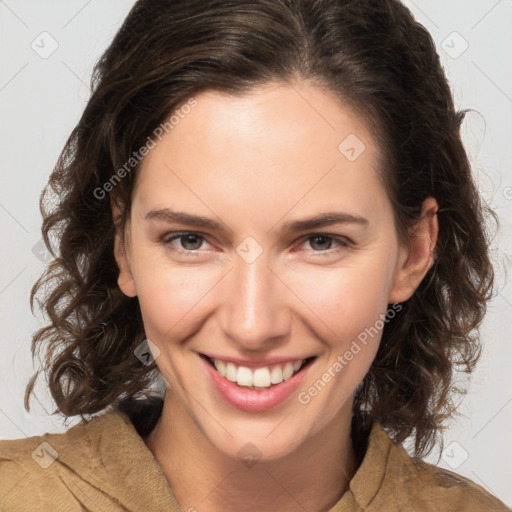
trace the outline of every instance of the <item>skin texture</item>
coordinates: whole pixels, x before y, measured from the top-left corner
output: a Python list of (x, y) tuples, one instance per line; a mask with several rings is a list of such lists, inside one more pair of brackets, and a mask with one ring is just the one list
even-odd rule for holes
[[(120, 288), (128, 296), (138, 296), (147, 336), (161, 351), (155, 361), (169, 384), (161, 419), (145, 442), (156, 458), (182, 507), (213, 511), (290, 510), (328, 510), (342, 496), (357, 467), (349, 434), (353, 393), (369, 369), (378, 348), (380, 332), (305, 406), (298, 401), (298, 393), (308, 390), (366, 328), (373, 327), (391, 303), (408, 300), (432, 264), (438, 229), (436, 200), (428, 197), (409, 249), (400, 245), (395, 231), (392, 207), (376, 171), (378, 148), (359, 116), (328, 93), (302, 81), (292, 85), (271, 84), (239, 98), (210, 90), (196, 95), (197, 106), (156, 144), (144, 160), (134, 193), (131, 217), (125, 231), (124, 245), (118, 232), (115, 246)], [(213, 353), (224, 357), (255, 361), (272, 357), (299, 358), (317, 356), (300, 387), (286, 401), (270, 411), (254, 413), (240, 411), (223, 402), (212, 387), (198, 353)], [(285, 223), (333, 211), (363, 216), (369, 224), (341, 224), (289, 233), (281, 229)], [(223, 224), (225, 232), (145, 217), (150, 210), (165, 208), (208, 217)], [(366, 149), (352, 162), (337, 148), (349, 134), (356, 134)], [(236, 455), (250, 441), (259, 451), (259, 461), (249, 468)], [(236, 252), (248, 235), (254, 239), (248, 249), (260, 248), (263, 252), (250, 264)], [(168, 241), (170, 235), (186, 231), (200, 234), (202, 238)], [(317, 233), (341, 239), (314, 238)], [(113, 203), (114, 217), (121, 209)]]

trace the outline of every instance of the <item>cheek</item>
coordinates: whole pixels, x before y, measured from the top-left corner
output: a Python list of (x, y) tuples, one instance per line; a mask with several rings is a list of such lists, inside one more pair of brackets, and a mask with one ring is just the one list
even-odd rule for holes
[[(312, 373), (298, 397), (299, 404), (308, 406), (303, 410), (312, 417), (321, 418), (317, 425), (317, 430), (328, 424), (352, 395), (369, 370), (379, 347), (386, 311), (391, 272), (388, 264), (390, 260), (382, 256), (378, 258), (368, 258), (363, 266), (361, 257), (358, 265), (350, 268), (346, 266), (335, 271), (302, 274), (296, 285), (304, 292), (309, 289), (307, 305), (315, 314), (319, 332), (328, 332), (324, 340), (328, 345), (327, 353), (316, 373)], [(327, 325), (329, 330), (321, 329), (321, 325)]]
[(301, 300), (316, 319), (315, 323), (319, 325), (319, 332), (325, 332), (332, 345), (339, 344), (344, 344), (355, 338), (366, 328), (374, 325), (380, 314), (386, 310), (390, 278), (389, 265), (381, 263), (389, 260), (384, 257), (377, 258), (361, 258), (356, 264), (330, 269), (314, 267), (287, 276), (286, 283), (289, 287)]
[(156, 340), (162, 340), (172, 332), (172, 337), (179, 337), (179, 334), (201, 310), (201, 301), (214, 287), (217, 280), (211, 269), (207, 272), (199, 267), (179, 267), (170, 265), (169, 260), (161, 252), (151, 248), (146, 249), (141, 248), (134, 258), (134, 278), (136, 283), (137, 293), (147, 336)]

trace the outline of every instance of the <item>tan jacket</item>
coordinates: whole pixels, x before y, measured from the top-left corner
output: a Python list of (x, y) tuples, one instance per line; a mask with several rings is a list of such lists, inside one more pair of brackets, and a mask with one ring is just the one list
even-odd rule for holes
[[(96, 416), (86, 424), (80, 423), (61, 434), (46, 434), (23, 439), (0, 441), (0, 511), (5, 512), (80, 512), (84, 511), (111, 512), (183, 512), (154, 457), (124, 412), (116, 411)], [(350, 487), (330, 512), (382, 511), (405, 512), (413, 511), (452, 512), (506, 511), (510, 509), (475, 483), (453, 473), (410, 457), (404, 449), (394, 444), (379, 425), (375, 424), (370, 435), (368, 447), (363, 461), (350, 483)], [(198, 506), (196, 512), (209, 512)]]

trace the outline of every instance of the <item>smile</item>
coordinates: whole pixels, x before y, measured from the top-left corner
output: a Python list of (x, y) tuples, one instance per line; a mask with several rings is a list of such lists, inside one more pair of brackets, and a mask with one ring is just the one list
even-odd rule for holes
[(317, 357), (315, 356), (287, 361), (272, 362), (267, 365), (256, 365), (252, 363), (240, 364), (215, 357), (210, 357), (203, 354), (198, 354), (204, 368), (214, 389), (222, 400), (231, 406), (242, 411), (254, 413), (268, 411), (285, 402), (296, 390)]

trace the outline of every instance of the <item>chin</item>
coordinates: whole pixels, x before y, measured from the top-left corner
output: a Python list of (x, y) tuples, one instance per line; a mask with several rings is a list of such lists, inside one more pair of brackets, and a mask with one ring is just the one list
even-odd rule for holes
[(228, 457), (242, 461), (249, 460), (248, 467), (253, 461), (268, 462), (279, 460), (294, 453), (297, 449), (309, 436), (303, 417), (297, 424), (297, 418), (292, 413), (288, 419), (284, 416), (278, 420), (274, 419), (247, 418), (229, 421), (223, 421), (221, 427), (211, 418), (201, 418), (206, 422), (199, 426), (204, 436), (214, 448)]

